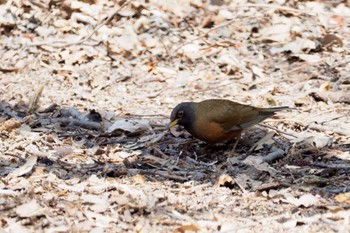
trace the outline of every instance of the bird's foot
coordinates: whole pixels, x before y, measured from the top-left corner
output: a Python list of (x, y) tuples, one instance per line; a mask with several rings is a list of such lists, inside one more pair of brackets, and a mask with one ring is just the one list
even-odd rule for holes
[(228, 157), (231, 157), (238, 156), (241, 154), (235, 151), (235, 148), (233, 149), (229, 152), (225, 152), (224, 155)]
[[(240, 153), (236, 152), (236, 148), (238, 144), (240, 138), (238, 137), (235, 142), (232, 149), (231, 150), (228, 154), (228, 157), (238, 156), (239, 154)], [(226, 153), (225, 154), (226, 156)]]

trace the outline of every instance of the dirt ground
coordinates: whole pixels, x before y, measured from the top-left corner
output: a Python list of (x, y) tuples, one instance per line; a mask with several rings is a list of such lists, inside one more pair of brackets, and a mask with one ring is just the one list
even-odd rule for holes
[[(348, 1), (308, 1), (269, 0), (244, 1), (200, 0), (124, 1), (94, 0), (58, 0), (0, 1), (0, 232), (290, 232), (350, 232), (350, 178), (350, 64), (350, 6)], [(245, 131), (236, 149), (237, 155), (229, 157), (234, 141), (209, 146), (194, 138), (179, 126), (170, 132), (165, 129), (171, 110), (179, 103), (186, 101), (199, 101), (211, 98), (227, 99), (259, 107), (290, 106), (290, 110), (284, 111)]]

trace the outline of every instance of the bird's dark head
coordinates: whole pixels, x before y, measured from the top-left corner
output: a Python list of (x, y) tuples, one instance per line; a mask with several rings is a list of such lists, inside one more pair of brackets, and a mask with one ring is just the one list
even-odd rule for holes
[(195, 114), (194, 103), (190, 102), (185, 102), (177, 105), (173, 110), (170, 117), (170, 122), (168, 125), (168, 129), (172, 128), (173, 126), (178, 125), (184, 126), (187, 130), (191, 129), (195, 120)]

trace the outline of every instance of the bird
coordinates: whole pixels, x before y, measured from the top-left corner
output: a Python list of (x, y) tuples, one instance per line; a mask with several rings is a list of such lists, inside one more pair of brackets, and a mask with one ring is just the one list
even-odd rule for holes
[[(184, 102), (177, 105), (172, 111), (170, 117), (170, 124), (169, 122), (166, 129), (170, 129), (176, 125), (182, 125), (192, 136), (209, 144), (221, 143), (231, 139), (238, 138), (244, 129), (257, 124), (269, 117), (273, 116), (277, 112), (290, 108), (287, 106), (264, 108), (260, 108), (224, 99), (208, 99), (200, 102)], [(236, 144), (239, 143), (237, 139)]]

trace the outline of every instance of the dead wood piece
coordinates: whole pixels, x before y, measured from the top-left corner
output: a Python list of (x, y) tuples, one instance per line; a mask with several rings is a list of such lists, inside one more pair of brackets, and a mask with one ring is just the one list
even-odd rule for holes
[(311, 164), (314, 166), (324, 168), (332, 168), (342, 170), (350, 170), (350, 165), (338, 164), (328, 164), (320, 162), (315, 162)]
[(0, 67), (0, 72), (6, 73), (13, 72), (18, 72), (19, 70), (20, 69), (13, 67), (15, 68), (6, 68)]
[(276, 189), (280, 187), (281, 185), (282, 184), (278, 181), (274, 181), (274, 182), (267, 183), (257, 187), (256, 188), (257, 191), (267, 191), (272, 189)]
[(59, 106), (58, 104), (54, 103), (52, 104), (48, 107), (39, 113), (50, 113), (55, 111)]
[(188, 178), (190, 177), (186, 177), (180, 176), (176, 174), (169, 173), (168, 171), (163, 171), (152, 169), (154, 170), (132, 169), (128, 169), (128, 173), (133, 175), (138, 174), (149, 175), (156, 176), (160, 176), (164, 178), (176, 181), (184, 182), (190, 179)]
[(41, 119), (39, 120), (42, 125), (59, 124), (72, 126), (76, 126), (88, 129), (94, 130), (98, 130), (101, 128), (101, 124), (96, 122), (91, 122), (77, 119), (67, 118), (53, 118), (49, 119)]
[(350, 191), (350, 186), (345, 186), (347, 187), (336, 189), (326, 189), (327, 192), (334, 194), (336, 194), (348, 192)]
[(259, 123), (259, 126), (262, 126), (273, 130), (279, 133), (295, 138), (296, 138), (298, 137), (289, 133), (284, 132), (274, 127), (261, 123)]
[(151, 147), (151, 148), (165, 159), (169, 159), (170, 156), (167, 155), (158, 148), (156, 147)]
[(219, 161), (210, 162), (212, 163), (207, 163), (200, 161), (198, 161), (190, 157), (186, 156), (186, 161), (190, 163), (203, 166), (207, 167), (211, 167)]
[(263, 158), (263, 161), (268, 163), (271, 162), (272, 162), (278, 159), (282, 159), (285, 155), (285, 151), (279, 148), (277, 150), (270, 153)]
[(170, 172), (164, 171), (158, 171), (154, 174), (158, 175), (162, 176), (162, 177), (177, 181), (186, 181), (190, 178), (186, 177), (183, 177), (173, 174), (168, 173)]

